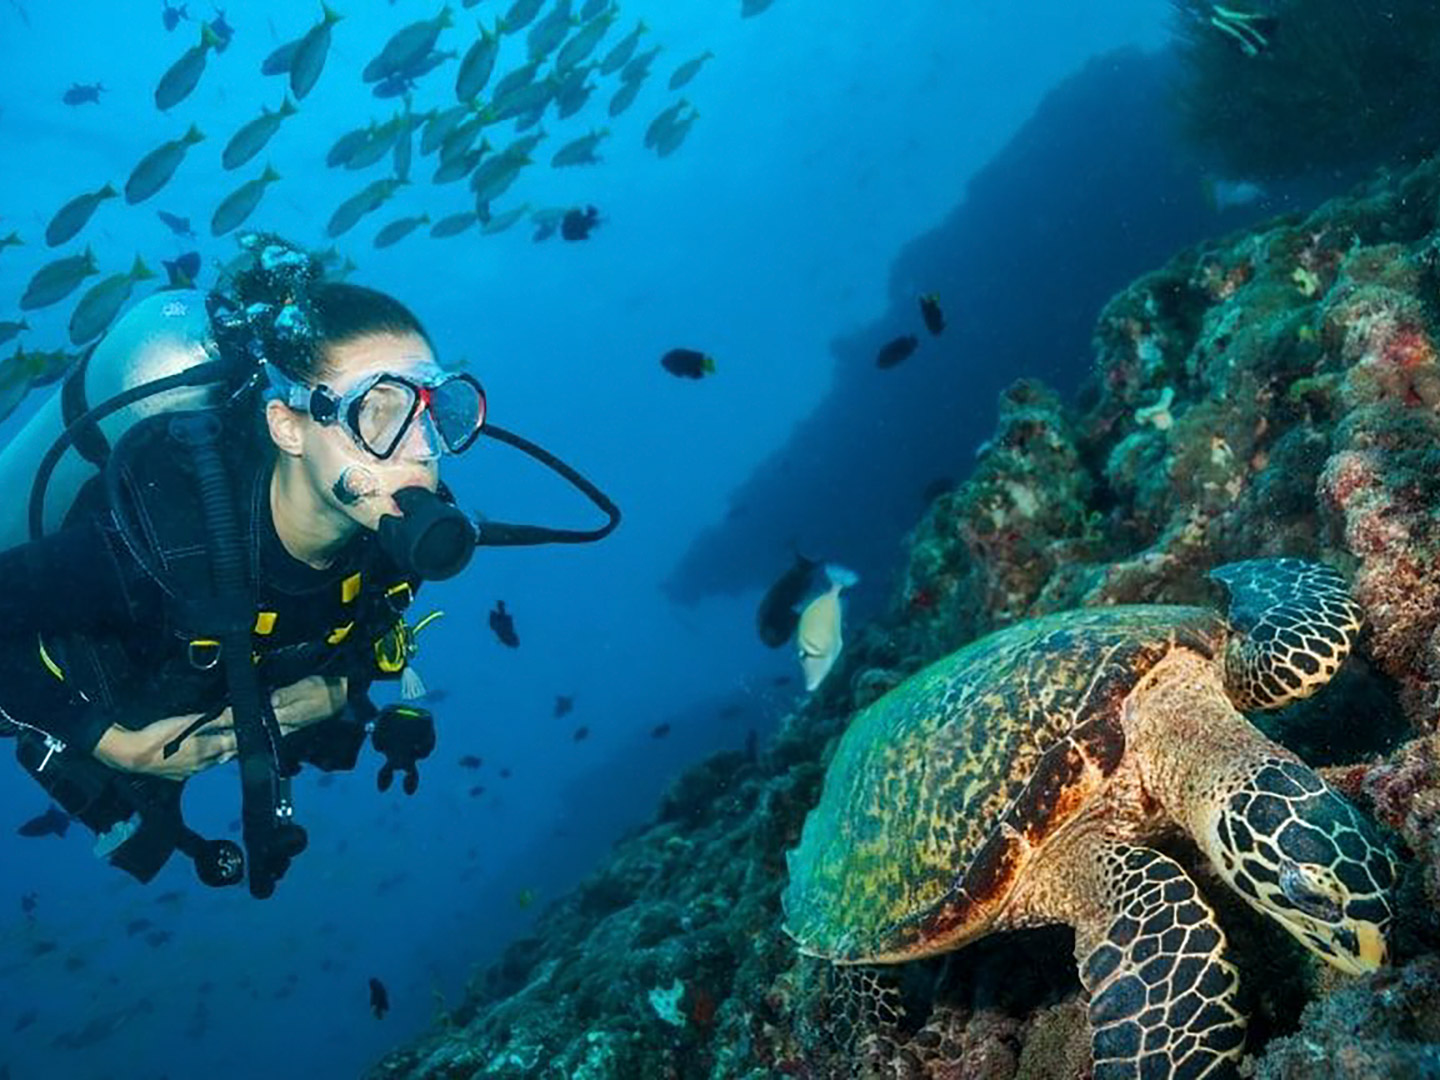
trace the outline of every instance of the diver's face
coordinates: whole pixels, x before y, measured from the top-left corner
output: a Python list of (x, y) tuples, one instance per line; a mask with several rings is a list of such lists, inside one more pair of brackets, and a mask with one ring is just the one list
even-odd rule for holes
[[(416, 485), (434, 492), (439, 480), (439, 444), (429, 416), (423, 413), (417, 416), (394, 453), (382, 461), (359, 445), (342, 418), (338, 423), (322, 424), (303, 416), (302, 456), (306, 472), (321, 499), (367, 529), (377, 529), (381, 516), (401, 514), (392, 497), (395, 491)], [(325, 385), (342, 398), (360, 384), (384, 372), (422, 381), (435, 370), (436, 360), (423, 338), (414, 334), (376, 334), (327, 348)], [(336, 482), (348, 489), (349, 498), (342, 498)]]

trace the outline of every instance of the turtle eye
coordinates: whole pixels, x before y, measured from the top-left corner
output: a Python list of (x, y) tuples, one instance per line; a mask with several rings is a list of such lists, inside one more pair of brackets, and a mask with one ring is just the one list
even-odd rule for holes
[(1306, 878), (1304, 871), (1294, 862), (1287, 860), (1281, 866), (1279, 877), (1280, 887), (1285, 897), (1307, 914), (1326, 922), (1340, 922), (1342, 915), (1341, 908), (1335, 901), (1314, 887)]

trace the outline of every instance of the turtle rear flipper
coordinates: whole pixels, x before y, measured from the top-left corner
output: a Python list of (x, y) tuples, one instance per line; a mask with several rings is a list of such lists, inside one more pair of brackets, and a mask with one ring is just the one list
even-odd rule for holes
[(1208, 575), (1225, 586), (1229, 596), (1228, 620), (1236, 633), (1227, 646), (1223, 665), (1227, 692), (1239, 710), (1278, 709), (1313, 694), (1331, 679), (1350, 652), (1360, 627), (1361, 609), (1350, 597), (1344, 577), (1326, 565), (1293, 558), (1268, 558), (1225, 564)]
[(1244, 1040), (1244, 1021), (1234, 1002), (1237, 979), (1234, 967), (1222, 956), (1225, 940), (1213, 914), (1179, 864), (1154, 849), (1118, 843), (1101, 850), (1102, 894), (1109, 902), (1092, 924), (1076, 926), (1076, 956), (1083, 985), (1088, 993), (1095, 1080), (1116, 1080), (1149, 1076), (1194, 1080), (1231, 1076)]

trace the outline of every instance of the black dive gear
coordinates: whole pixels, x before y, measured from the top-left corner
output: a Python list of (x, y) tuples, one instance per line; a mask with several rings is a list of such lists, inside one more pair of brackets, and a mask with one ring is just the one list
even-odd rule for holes
[(380, 546), (403, 573), (425, 580), (443, 580), (454, 576), (464, 569), (469, 562), (477, 543), (476, 530), (466, 515), (439, 495), (422, 487), (414, 486), (398, 490), (393, 497), (403, 516), (383, 515), (377, 529)]
[(418, 788), (419, 776), (416, 763), (429, 756), (437, 744), (432, 713), (428, 709), (406, 704), (391, 704), (380, 710), (373, 722), (372, 744), (386, 759), (377, 776), (377, 787), (381, 793), (389, 789), (396, 771), (404, 772), (402, 787), (406, 795), (413, 795)]

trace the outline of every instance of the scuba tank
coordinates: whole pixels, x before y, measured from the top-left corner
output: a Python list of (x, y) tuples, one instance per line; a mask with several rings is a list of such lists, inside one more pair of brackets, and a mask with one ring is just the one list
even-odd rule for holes
[[(30, 541), (29, 504), (41, 462), (76, 420), (97, 403), (219, 358), (202, 291), (187, 290), (159, 292), (135, 304), (67, 375), (62, 384), (0, 452), (0, 551)], [(175, 387), (131, 402), (86, 430), (77, 432), (55, 464), (43, 494), (43, 533), (58, 530), (84, 484), (99, 474), (108, 451), (139, 419), (159, 413), (197, 409), (217, 404), (223, 387), (218, 383)]]

